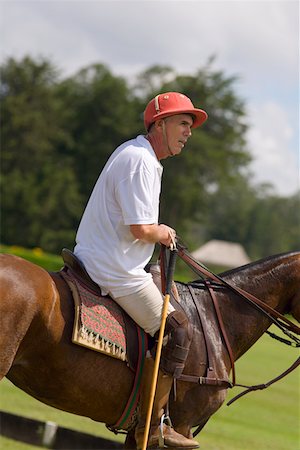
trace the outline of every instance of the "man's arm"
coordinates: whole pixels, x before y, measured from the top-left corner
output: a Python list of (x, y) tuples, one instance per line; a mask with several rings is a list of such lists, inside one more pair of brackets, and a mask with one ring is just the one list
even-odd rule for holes
[(157, 243), (159, 242), (169, 247), (176, 236), (176, 231), (170, 227), (164, 224), (134, 224), (130, 226), (130, 230), (134, 237), (145, 242), (150, 243)]

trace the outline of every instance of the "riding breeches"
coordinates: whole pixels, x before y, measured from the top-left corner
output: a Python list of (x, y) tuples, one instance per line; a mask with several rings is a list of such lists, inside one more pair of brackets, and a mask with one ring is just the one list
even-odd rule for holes
[[(118, 297), (113, 297), (115, 301), (119, 304), (136, 323), (148, 333), (152, 336), (160, 329), (163, 303), (163, 296), (153, 281), (146, 286), (135, 293), (129, 295)], [(168, 314), (175, 310), (169, 302), (168, 310)]]

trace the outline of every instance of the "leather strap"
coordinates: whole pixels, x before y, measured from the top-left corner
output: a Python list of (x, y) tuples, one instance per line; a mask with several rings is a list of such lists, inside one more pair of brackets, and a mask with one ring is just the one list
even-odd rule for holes
[(230, 400), (227, 404), (228, 406), (249, 392), (257, 390), (262, 390), (267, 388), (274, 383), (278, 381), (287, 375), (295, 369), (300, 365), (300, 356), (288, 369), (278, 376), (266, 383), (258, 385), (250, 386), (250, 387), (238, 384), (235, 385), (241, 387), (246, 387), (247, 389), (236, 396)]
[(200, 323), (203, 331), (204, 338), (207, 354), (208, 363), (207, 366), (207, 379), (215, 379), (216, 377), (215, 370), (213, 366), (213, 346), (207, 329), (207, 325), (205, 320), (203, 321), (202, 317), (203, 313), (200, 310), (199, 302), (197, 300), (195, 292), (192, 286), (191, 285), (187, 285), (188, 289), (190, 293), (194, 304), (196, 308), (199, 320)]
[(234, 387), (230, 381), (225, 379), (220, 379), (205, 377), (197, 376), (182, 374), (178, 379), (178, 380), (188, 382), (196, 383), (200, 385), (205, 385), (218, 386), (227, 388), (231, 388)]
[(206, 347), (207, 351), (208, 362), (207, 377), (182, 374), (179, 378), (179, 380), (189, 382), (196, 383), (201, 385), (222, 386), (229, 388), (234, 386), (229, 380), (216, 378), (216, 374), (213, 365), (213, 346), (207, 329), (206, 322), (202, 320), (202, 314), (199, 308), (199, 302), (198, 302), (193, 288), (191, 285), (187, 285), (197, 311), (200, 323), (202, 327)]
[(210, 281), (205, 281), (205, 285), (207, 286), (209, 292), (214, 305), (215, 310), (219, 325), (220, 331), (225, 343), (226, 347), (230, 360), (232, 372), (232, 384), (235, 385), (236, 378), (235, 375), (234, 357), (226, 331), (224, 325), (217, 298), (212, 287), (209, 282)]

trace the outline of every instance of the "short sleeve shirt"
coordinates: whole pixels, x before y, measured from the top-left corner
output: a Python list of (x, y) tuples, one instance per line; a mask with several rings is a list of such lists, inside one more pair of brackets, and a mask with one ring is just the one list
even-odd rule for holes
[(101, 288), (103, 294), (110, 293), (115, 297), (131, 294), (142, 288), (152, 281), (151, 275), (145, 272), (144, 268), (151, 258), (154, 250), (154, 244), (146, 243), (134, 238), (130, 230), (130, 225), (137, 224), (158, 224), (159, 202), (163, 167), (158, 160), (150, 143), (145, 137), (140, 135), (135, 139), (128, 141), (117, 148), (108, 160), (97, 181), (86, 207), (77, 232), (75, 253), (83, 262), (90, 276)]

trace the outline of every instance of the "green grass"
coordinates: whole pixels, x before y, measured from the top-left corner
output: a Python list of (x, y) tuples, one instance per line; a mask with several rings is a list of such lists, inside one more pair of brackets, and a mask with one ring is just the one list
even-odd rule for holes
[[(197, 438), (202, 450), (300, 450), (300, 387), (299, 370), (296, 370), (264, 391), (253, 392), (247, 395), (229, 407), (224, 404), (218, 412), (213, 416)], [(123, 442), (124, 436), (116, 436), (107, 430), (103, 424), (96, 423), (89, 419), (66, 413), (44, 405), (13, 386), (8, 380), (4, 379), (0, 384), (0, 408), (9, 412), (45, 421), (49, 420), (58, 423), (59, 425)], [(258, 384), (269, 381), (289, 367), (299, 354), (297, 350), (283, 345), (265, 335), (236, 364), (237, 383), (246, 384)], [(38, 250), (31, 252), (24, 249), (2, 247), (0, 251), (18, 254), (39, 264), (49, 270), (57, 270), (63, 265), (60, 257), (46, 254)], [(40, 447), (23, 444), (0, 436), (0, 450), (36, 450)], [(240, 387), (236, 388), (228, 393), (228, 400), (241, 391)]]
[(41, 447), (29, 445), (21, 442), (17, 442), (17, 441), (0, 436), (0, 449), (3, 450), (37, 450), (41, 448)]
[(28, 260), (50, 271), (57, 271), (62, 267), (63, 263), (61, 256), (50, 254), (45, 252), (39, 248), (35, 248), (31, 250), (16, 246), (10, 246), (0, 245), (0, 253), (8, 253), (16, 255)]
[[(252, 449), (263, 450), (300, 450), (300, 442), (299, 426), (300, 422), (299, 370), (297, 370), (265, 390), (250, 393), (229, 407), (223, 406), (215, 415), (203, 430), (203, 434), (200, 441), (206, 450), (248, 450)], [(268, 381), (282, 372), (296, 359), (297, 355), (295, 350), (273, 341), (268, 336), (264, 336), (236, 365), (237, 373), (237, 382), (244, 384), (258, 384)], [(229, 394), (228, 399), (234, 396), (241, 389), (236, 388)]]

